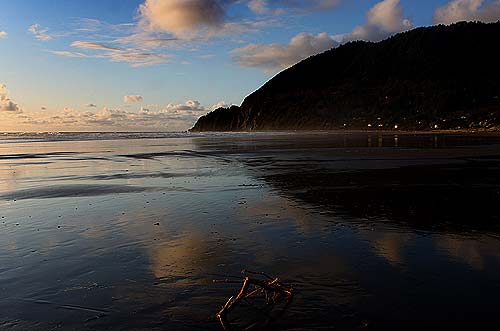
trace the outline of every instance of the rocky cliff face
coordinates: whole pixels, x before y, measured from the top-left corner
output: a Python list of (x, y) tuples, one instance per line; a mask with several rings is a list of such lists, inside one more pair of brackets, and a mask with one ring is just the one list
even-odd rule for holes
[(389, 129), (397, 127), (401, 129), (457, 128), (491, 127), (500, 124), (500, 22), (491, 24), (477, 23), (459, 23), (454, 25), (420, 28), (400, 34), (378, 43), (352, 42), (307, 59), (279, 74), (246, 98), (240, 107), (220, 108), (199, 119), (191, 131), (246, 131), (269, 130), (318, 130), (343, 128), (358, 129), (374, 128)]

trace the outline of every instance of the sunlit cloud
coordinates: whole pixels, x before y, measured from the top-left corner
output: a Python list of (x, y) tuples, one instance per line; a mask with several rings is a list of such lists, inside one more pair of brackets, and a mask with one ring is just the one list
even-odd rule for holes
[(73, 47), (84, 49), (98, 50), (113, 51), (118, 51), (121, 49), (114, 47), (105, 45), (101, 43), (90, 42), (86, 41), (75, 41), (70, 45)]
[(139, 11), (141, 18), (141, 23), (148, 31), (158, 31), (170, 33), (174, 35), (185, 37), (191, 37), (201, 30), (216, 30), (222, 28), (226, 18), (225, 9), (226, 1), (208, 0), (193, 0), (189, 1), (175, 0), (147, 0), (139, 6)]
[(400, 4), (399, 0), (385, 0), (378, 3), (367, 12), (366, 17), (366, 23), (357, 27), (350, 33), (343, 35), (332, 36), (325, 32), (315, 35), (308, 33), (301, 33), (292, 38), (288, 44), (252, 44), (233, 50), (233, 61), (244, 67), (249, 67), (260, 68), (269, 73), (274, 73), (280, 70), (285, 69), (311, 56), (322, 52), (337, 46), (342, 43), (355, 40), (378, 41), (382, 40), (396, 33), (408, 30), (413, 28), (413, 23), (403, 15), (403, 10)]
[(48, 41), (54, 38), (53, 37), (53, 36), (49, 34), (48, 33), (49, 28), (42, 28), (39, 23), (31, 25), (28, 29), (28, 31), (34, 35), (37, 40), (44, 41)]
[[(161, 32), (185, 39), (190, 39), (201, 36), (208, 37), (213, 37), (230, 34), (241, 33), (247, 31), (252, 31), (257, 28), (271, 24), (275, 24), (275, 20), (268, 16), (298, 13), (304, 14), (309, 11), (326, 10), (336, 6), (341, 0), (192, 0), (188, 1), (180, 0), (146, 0), (138, 8), (140, 19), (138, 25), (140, 29), (149, 32)], [(232, 5), (245, 3), (249, 10), (258, 16), (265, 16), (264, 20), (260, 18), (250, 19), (232, 18), (228, 10)]]
[(224, 101), (221, 101), (216, 104), (214, 104), (211, 108), (211, 110), (215, 110), (219, 108), (228, 108), (230, 105)]
[(53, 54), (66, 57), (89, 58), (107, 59), (112, 62), (122, 62), (129, 63), (131, 67), (141, 67), (155, 65), (170, 62), (171, 55), (143, 51), (139, 49), (129, 48), (122, 48), (108, 45), (101, 43), (86, 41), (75, 41), (70, 44), (73, 47), (92, 52), (93, 53), (87, 53), (68, 51), (49, 51)]
[[(76, 27), (68, 35), (85, 35), (85, 39), (73, 40), (68, 47), (78, 48), (78, 52), (72, 49), (50, 50), (52, 54), (65, 57), (82, 58), (107, 59), (112, 62), (124, 62), (133, 67), (151, 66), (173, 61), (173, 50), (196, 50), (198, 44), (207, 42), (211, 39), (257, 32), (270, 26), (283, 25), (285, 21), (277, 17), (282, 14), (303, 14), (314, 11), (328, 10), (336, 6), (341, 0), (189, 0), (145, 0), (137, 8), (137, 19), (132, 23), (112, 24), (94, 18), (83, 18), (76, 21)], [(48, 40), (52, 38), (47, 29), (35, 24), (29, 29), (39, 40)], [(253, 15), (242, 17), (231, 17), (230, 8), (237, 5), (246, 6)], [(290, 60), (278, 67), (282, 68), (294, 62)], [(192, 62), (183, 58), (179, 63), (184, 64)]]
[(251, 44), (241, 48), (236, 49), (231, 52), (235, 55), (232, 60), (244, 67), (249, 67), (262, 68), (267, 72), (272, 73), (289, 67), (310, 56), (320, 53), (338, 45), (338, 43), (331, 36), (326, 33), (321, 33), (317, 35), (306, 33), (300, 33), (291, 39), (289, 43), (285, 45), (279, 44)]
[(128, 103), (134, 103), (141, 102), (143, 101), (143, 97), (139, 95), (127, 95), (123, 97), (123, 102)]
[(57, 51), (51, 50), (49, 52), (55, 55), (63, 56), (65, 57), (84, 58), (91, 57), (87, 55), (79, 52), (63, 51)]
[(343, 41), (361, 40), (370, 41), (379, 41), (397, 33), (412, 29), (414, 26), (410, 19), (404, 17), (403, 10), (399, 0), (385, 0), (378, 3), (367, 12), (365, 24), (357, 27), (349, 34), (343, 36)]
[(224, 101), (210, 107), (203, 107), (200, 102), (193, 100), (189, 100), (184, 103), (176, 104), (171, 103), (162, 108), (157, 105), (149, 105), (146, 107), (142, 107), (137, 111), (128, 111), (117, 108), (113, 108), (105, 107), (98, 111), (82, 111), (67, 107), (63, 111), (55, 113), (30, 113), (18, 118), (19, 124), (34, 126), (50, 127), (59, 130), (99, 130), (112, 131), (121, 130), (125, 131), (148, 130), (159, 131), (157, 130), (183, 131), (188, 129), (199, 117), (220, 106), (227, 105)]
[(178, 46), (184, 41), (176, 37), (167, 37), (159, 35), (148, 33), (141, 31), (142, 32), (135, 33), (117, 38), (112, 41), (122, 45), (129, 45), (142, 48), (143, 49), (152, 50), (160, 48)]
[(136, 24), (132, 22), (124, 23), (118, 23), (112, 24), (99, 19), (91, 18), (84, 18), (76, 18), (73, 23), (76, 27), (75, 26), (75, 31), (83, 32), (89, 34), (96, 33), (100, 33), (106, 31), (110, 35), (121, 35), (129, 33), (135, 32)]
[(206, 110), (206, 108), (202, 106), (201, 106), (200, 102), (192, 100), (188, 100), (183, 104), (169, 104), (165, 107), (164, 111), (173, 113), (187, 111), (202, 112)]
[(6, 34), (8, 33), (4, 31), (0, 31), (0, 39), (6, 38), (8, 34)]
[(434, 22), (437, 24), (450, 24), (461, 21), (472, 21), (495, 22), (500, 20), (500, 0), (491, 1), (479, 0), (454, 0), (437, 9), (434, 14)]
[(21, 110), (17, 103), (10, 99), (9, 97), (7, 88), (5, 84), (0, 84), (0, 112), (10, 112), (12, 113), (17, 112), (21, 112)]
[[(88, 48), (100, 49), (104, 49), (109, 46), (103, 43), (102, 40), (122, 48), (125, 46), (137, 49), (148, 49), (148, 50), (170, 46), (177, 42), (182, 42), (179, 38), (171, 36), (166, 36), (162, 34), (146, 32), (138, 26), (137, 22), (113, 24), (96, 19), (82, 18), (73, 23), (77, 26), (73, 30), (78, 34), (83, 32), (86, 39), (97, 39), (102, 42), (78, 41), (73, 46), (81, 45)], [(99, 44), (105, 47), (98, 47)]]

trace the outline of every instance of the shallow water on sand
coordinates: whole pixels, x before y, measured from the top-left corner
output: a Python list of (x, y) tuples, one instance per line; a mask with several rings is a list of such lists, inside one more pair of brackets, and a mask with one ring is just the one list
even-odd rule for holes
[(212, 283), (212, 279), (240, 276), (243, 267), (276, 275), (295, 288), (296, 297), (285, 313), (268, 328), (285, 330), (336, 329), (446, 329), (498, 325), (497, 303), (500, 292), (500, 137), (469, 135), (408, 135), (349, 133), (309, 134), (228, 134), (187, 136), (106, 136), (102, 139), (86, 136), (29, 137), (9, 136), (0, 143), (0, 330), (144, 330), (221, 329), (214, 315), (239, 286)]

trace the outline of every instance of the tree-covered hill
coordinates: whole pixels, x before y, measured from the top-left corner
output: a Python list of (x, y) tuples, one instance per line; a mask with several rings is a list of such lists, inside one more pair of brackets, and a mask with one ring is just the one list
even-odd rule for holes
[(311, 57), (280, 73), (245, 99), (240, 107), (234, 106), (228, 109), (220, 108), (199, 119), (192, 131), (310, 130), (347, 128), (354, 129), (364, 128), (399, 129), (461, 128), (493, 127), (500, 123), (500, 23), (487, 24), (476, 22), (418, 28), (395, 36), (378, 43), (362, 42), (352, 42)]

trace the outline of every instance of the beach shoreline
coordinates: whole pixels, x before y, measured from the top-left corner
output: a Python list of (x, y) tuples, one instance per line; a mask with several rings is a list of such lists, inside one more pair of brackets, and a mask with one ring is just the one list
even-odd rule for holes
[[(59, 325), (67, 329), (86, 330), (165, 328), (180, 330), (220, 328), (215, 314), (239, 286), (212, 283), (212, 279), (241, 278), (241, 269), (263, 271), (294, 287), (294, 300), (272, 327), (279, 329), (334, 327), (352, 329), (368, 324), (387, 330), (399, 330), (411, 323), (417, 327), (485, 326), (495, 319), (494, 303), (500, 292), (497, 280), (500, 273), (500, 215), (497, 206), (500, 183), (500, 138), (496, 135), (426, 134), (383, 134), (374, 131), (336, 134), (212, 134), (155, 139), (86, 140), (19, 142), (0, 144), (0, 284), (4, 292), (0, 301), (0, 326), (8, 330), (49, 330)], [(236, 309), (234, 317), (259, 319), (259, 315)]]

